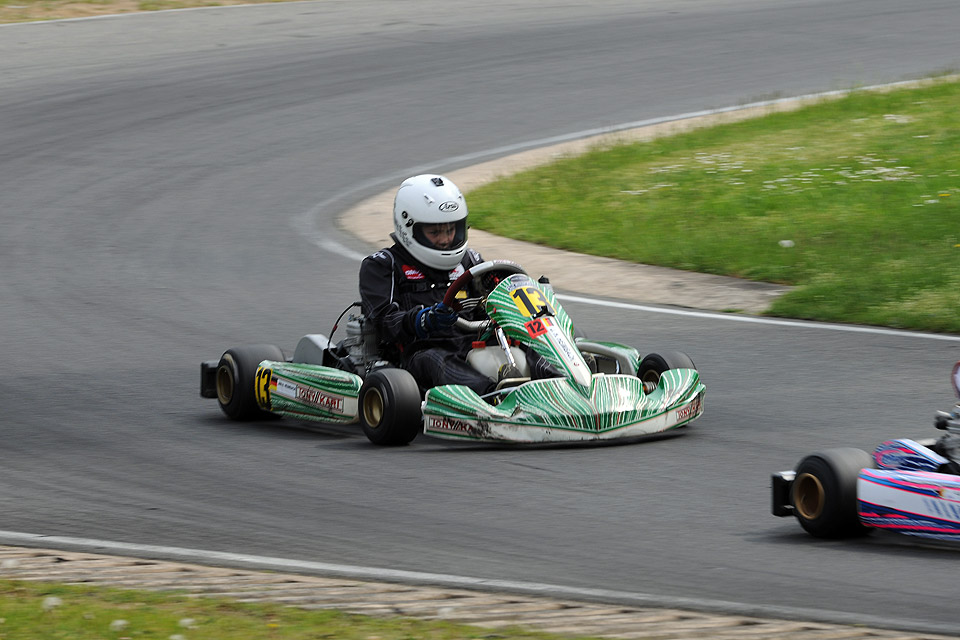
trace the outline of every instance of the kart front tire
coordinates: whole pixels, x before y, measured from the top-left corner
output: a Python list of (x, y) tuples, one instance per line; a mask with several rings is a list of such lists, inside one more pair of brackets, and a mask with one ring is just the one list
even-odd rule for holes
[(385, 368), (373, 371), (365, 379), (359, 394), (360, 418), (362, 429), (370, 442), (382, 446), (402, 446), (412, 441), (420, 431), (422, 418), (420, 389), (412, 375), (406, 370), (394, 368)]
[(857, 480), (861, 469), (874, 467), (872, 457), (865, 451), (853, 448), (837, 448), (811, 454), (802, 459), (796, 469), (790, 495), (796, 517), (806, 532), (816, 537), (830, 539), (847, 538), (865, 535), (870, 530), (858, 519)]
[(696, 369), (694, 362), (686, 353), (678, 351), (665, 351), (658, 353), (652, 353), (643, 357), (639, 364), (637, 374), (642, 382), (658, 384), (661, 376), (665, 371), (673, 369)]
[(274, 415), (259, 407), (256, 399), (255, 378), (258, 367), (263, 360), (278, 361), (286, 360), (282, 350), (275, 345), (256, 345), (229, 349), (221, 356), (215, 375), (218, 404), (225, 415), (234, 420), (241, 421), (260, 419)]

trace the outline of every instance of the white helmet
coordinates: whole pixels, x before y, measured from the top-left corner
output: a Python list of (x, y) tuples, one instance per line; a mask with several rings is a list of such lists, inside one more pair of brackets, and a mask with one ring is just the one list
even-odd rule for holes
[[(438, 269), (451, 270), (459, 264), (467, 248), (467, 207), (462, 194), (456, 185), (443, 176), (432, 174), (423, 174), (406, 179), (399, 187), (394, 201), (394, 222), (396, 239), (416, 258), (428, 266)], [(424, 234), (423, 225), (453, 223), (455, 227), (453, 242), (447, 248), (437, 248)]]

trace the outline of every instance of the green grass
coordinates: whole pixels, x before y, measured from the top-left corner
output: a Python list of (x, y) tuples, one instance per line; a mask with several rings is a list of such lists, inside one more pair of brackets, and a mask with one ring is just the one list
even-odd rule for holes
[(858, 92), (798, 110), (641, 143), (626, 144), (569, 158), (492, 183), (468, 194), (472, 226), (535, 243), (641, 263), (797, 286), (773, 304), (770, 315), (960, 333), (960, 82), (943, 80), (924, 88), (886, 92)]
[(0, 640), (105, 640), (318, 640), (325, 639), (350, 640), (552, 640), (562, 636), (511, 629), (490, 630), (454, 623), (425, 621), (408, 618), (377, 618), (324, 610), (307, 610), (273, 604), (247, 604), (223, 599), (193, 598), (183, 594), (0, 580)]

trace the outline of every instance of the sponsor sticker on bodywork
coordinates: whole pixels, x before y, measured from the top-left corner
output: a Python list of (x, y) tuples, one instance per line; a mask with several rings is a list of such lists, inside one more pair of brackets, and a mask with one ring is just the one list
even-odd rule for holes
[(331, 394), (281, 378), (274, 376), (271, 385), (271, 390), (278, 395), (326, 410), (335, 413), (344, 414), (344, 397)]
[(473, 421), (469, 421), (452, 418), (433, 416), (428, 416), (428, 429), (431, 430), (453, 433), (470, 433), (476, 429), (476, 425)]
[(327, 394), (318, 390), (302, 386), (298, 386), (296, 399), (304, 403), (322, 408), (337, 413), (343, 413), (343, 398)]
[(275, 382), (274, 387), (277, 394), (288, 398), (295, 399), (297, 396), (297, 391), (298, 385), (295, 384), (285, 379), (275, 377), (272, 379)]
[(676, 410), (676, 418), (677, 422), (687, 421), (701, 414), (703, 410), (702, 395), (697, 395), (696, 398), (687, 405)]

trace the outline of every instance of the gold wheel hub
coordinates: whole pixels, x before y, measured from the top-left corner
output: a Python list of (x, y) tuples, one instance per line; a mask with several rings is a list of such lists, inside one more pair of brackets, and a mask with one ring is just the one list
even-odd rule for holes
[(385, 401), (381, 393), (378, 389), (372, 389), (365, 394), (363, 402), (363, 411), (364, 419), (367, 425), (373, 428), (379, 427), (383, 418)]
[(794, 505), (799, 515), (806, 520), (813, 520), (820, 516), (823, 510), (825, 498), (824, 488), (820, 480), (815, 476), (809, 473), (803, 473), (794, 480)]
[(221, 405), (226, 405), (230, 403), (233, 397), (236, 383), (234, 373), (232, 357), (226, 356), (223, 363), (219, 366), (216, 372), (216, 387), (218, 399)]

